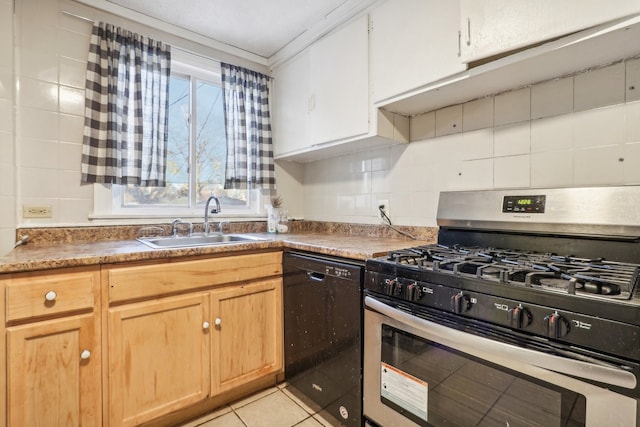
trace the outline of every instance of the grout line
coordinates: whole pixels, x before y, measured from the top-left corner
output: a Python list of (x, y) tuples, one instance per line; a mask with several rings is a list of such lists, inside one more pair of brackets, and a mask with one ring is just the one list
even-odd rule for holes
[[(197, 424), (187, 424), (196, 427), (203, 426), (210, 422), (226, 415), (230, 413), (234, 414), (244, 427), (253, 427), (255, 426), (250, 426), (245, 422), (237, 411), (237, 410), (246, 406), (252, 403), (257, 402), (275, 393), (280, 393), (302, 410), (308, 415), (305, 418), (290, 427), (300, 426), (303, 422), (312, 419), (321, 426), (327, 427), (327, 424), (317, 417), (321, 416), (302, 401), (285, 391), (285, 387), (276, 387), (272, 389), (267, 389), (237, 401), (232, 404), (228, 404), (202, 416), (204, 418), (219, 412), (223, 411), (222, 413), (212, 418), (208, 418)], [(240, 406), (235, 406), (237, 403), (247, 401)], [(250, 400), (254, 395), (260, 395), (260, 397)], [(229, 411), (224, 411), (225, 407), (229, 409)]]

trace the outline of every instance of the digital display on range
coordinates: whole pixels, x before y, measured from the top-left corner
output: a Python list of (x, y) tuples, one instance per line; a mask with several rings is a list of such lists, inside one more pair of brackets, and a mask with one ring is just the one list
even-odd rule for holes
[(545, 209), (546, 195), (534, 195), (532, 196), (505, 196), (503, 200), (503, 204), (502, 213), (544, 213)]

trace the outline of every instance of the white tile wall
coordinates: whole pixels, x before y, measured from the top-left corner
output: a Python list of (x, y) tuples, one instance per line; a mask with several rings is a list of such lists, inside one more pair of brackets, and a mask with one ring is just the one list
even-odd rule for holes
[(623, 180), (625, 183), (629, 182), (633, 182), (637, 183), (640, 182), (640, 141), (635, 143), (629, 143), (624, 145), (622, 149), (623, 169)]
[(15, 186), (14, 117), (14, 86), (13, 71), (14, 65), (13, 42), (13, 0), (0, 0), (0, 154), (0, 219), (0, 256), (10, 251), (15, 241), (15, 226), (16, 222), (15, 207), (16, 193)]
[[(14, 189), (15, 185), (14, 180), (14, 167), (10, 164), (6, 163), (2, 163), (0, 166), (0, 196), (5, 197), (14, 197)], [(4, 219), (14, 217), (12, 215), (0, 217)]]
[(530, 186), (530, 155), (520, 155), (518, 156), (498, 157), (494, 159), (494, 188), (526, 188)]
[(86, 66), (85, 62), (79, 61), (64, 57), (60, 57), (58, 61), (59, 81), (61, 85), (78, 88), (84, 88), (86, 76)]
[(461, 160), (471, 160), (492, 158), (494, 155), (494, 143), (495, 133), (493, 128), (479, 129), (474, 131), (466, 132), (461, 135), (459, 147), (457, 147), (454, 155), (461, 156)]
[(589, 109), (607, 105), (619, 104), (625, 101), (625, 63), (619, 63), (617, 64), (576, 75), (575, 80), (574, 109), (578, 111)]
[[(13, 1), (9, 0), (0, 0), (0, 66), (5, 68), (11, 70), (13, 66), (13, 46), (12, 42), (13, 34)], [(10, 81), (0, 80), (4, 84), (12, 82)]]
[(567, 150), (563, 151), (557, 150), (550, 150), (531, 154), (531, 187), (561, 187), (569, 185), (573, 182), (573, 150)]
[(509, 156), (526, 153), (530, 152), (531, 140), (531, 130), (530, 121), (523, 122), (495, 127), (494, 134), (494, 154), (496, 157), (505, 156)]
[(483, 98), (468, 102), (463, 105), (463, 131), (466, 132), (472, 131), (478, 129), (489, 128), (493, 126), (494, 120), (494, 96)]
[(623, 148), (624, 147), (616, 145), (612, 146), (596, 147), (576, 150), (574, 153), (574, 176), (573, 183), (578, 186), (595, 185), (600, 183), (615, 184), (624, 184), (624, 173)]
[(467, 190), (476, 190), (489, 189), (493, 188), (494, 174), (494, 159), (480, 159), (476, 160), (463, 161), (462, 166), (462, 189)]
[[(0, 132), (13, 133), (13, 113), (12, 100), (7, 98), (3, 99), (0, 99)], [(10, 82), (5, 83), (10, 86)]]
[(531, 89), (527, 87), (497, 95), (495, 98), (495, 113), (494, 124), (497, 126), (529, 120), (531, 117)]
[(46, 81), (54, 84), (58, 82), (58, 58), (55, 51), (46, 51), (24, 48), (19, 50), (20, 56), (20, 62), (19, 67), (22, 78), (26, 77), (36, 79), (40, 81)]
[(624, 113), (626, 121), (625, 124), (625, 142), (640, 142), (640, 102), (626, 103)]
[[(637, 95), (640, 91), (640, 59), (546, 82), (530, 87), (495, 95), (413, 117), (411, 121), (411, 144), (359, 153), (360, 158), (372, 162), (371, 189), (367, 194), (367, 186), (360, 186), (362, 203), (371, 202), (369, 218), (358, 213), (358, 222), (378, 223), (374, 205), (382, 198), (390, 200), (392, 219), (396, 224), (435, 226), (439, 191), (503, 188), (553, 187), (626, 184), (640, 185), (640, 102)], [(338, 196), (323, 180), (327, 170), (335, 171), (350, 166), (342, 157), (305, 164), (303, 190), (321, 194), (322, 203), (329, 203)], [(337, 220), (343, 217), (317, 209), (318, 200), (304, 206), (305, 219)], [(616, 93), (614, 105), (604, 93)], [(620, 100), (620, 93), (626, 93), (627, 99)], [(462, 123), (463, 133), (458, 132), (458, 123)], [(635, 83), (639, 88), (628, 89)]]
[(560, 115), (573, 112), (574, 90), (574, 77), (568, 77), (534, 85), (531, 90), (531, 118), (534, 119)]
[(531, 121), (531, 153), (547, 151), (553, 151), (572, 148), (573, 144), (573, 115), (564, 115), (560, 116), (543, 118)]
[(573, 113), (573, 128), (574, 147), (579, 148), (618, 144), (625, 141), (626, 125), (625, 108), (624, 104), (599, 108)]
[(431, 138), (435, 137), (435, 112), (431, 112), (414, 117), (410, 121), (410, 140), (414, 141), (424, 139)]
[(57, 170), (59, 167), (59, 145), (57, 141), (40, 139), (22, 138), (23, 143), (21, 147), (21, 154), (17, 164), (21, 167), (43, 169), (52, 169)]
[(7, 66), (0, 66), (0, 99), (10, 100), (13, 96), (13, 87), (11, 83), (12, 81), (12, 69)]
[[(62, 14), (62, 0), (16, 0), (16, 44), (15, 48), (18, 73), (16, 79), (19, 85), (16, 101), (16, 123), (15, 138), (17, 163), (16, 178), (19, 191), (16, 208), (18, 225), (57, 224), (87, 224), (93, 205), (92, 186), (80, 186), (80, 166), (84, 108), (84, 79), (91, 26), (89, 22)], [(25, 219), (20, 216), (22, 204), (45, 204), (53, 206), (53, 217), (49, 219)]]
[(461, 133), (463, 129), (462, 124), (462, 105), (456, 105), (444, 108), (436, 111), (435, 114), (435, 132), (436, 136), (442, 136), (457, 133)]
[(628, 61), (626, 64), (626, 100), (629, 101), (640, 100), (640, 58), (632, 61)]
[(58, 84), (34, 79), (26, 77), (20, 79), (20, 86), (19, 97), (21, 106), (39, 110), (43, 110), (51, 112), (56, 112), (58, 108)]
[(14, 166), (13, 162), (14, 154), (14, 148), (13, 133), (8, 131), (0, 131), (0, 152), (2, 155), (0, 158), (0, 164), (2, 164)]

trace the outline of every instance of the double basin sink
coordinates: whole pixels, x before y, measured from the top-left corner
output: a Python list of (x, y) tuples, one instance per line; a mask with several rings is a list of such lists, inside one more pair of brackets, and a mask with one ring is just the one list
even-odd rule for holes
[(198, 235), (171, 237), (153, 237), (137, 238), (138, 241), (154, 249), (173, 248), (181, 248), (216, 245), (235, 243), (264, 241), (266, 239), (252, 236), (233, 234), (217, 234), (205, 235)]

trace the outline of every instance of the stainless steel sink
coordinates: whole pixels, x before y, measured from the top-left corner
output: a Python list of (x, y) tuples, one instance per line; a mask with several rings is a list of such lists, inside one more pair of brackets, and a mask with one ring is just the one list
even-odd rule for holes
[(199, 235), (172, 237), (155, 237), (137, 238), (138, 241), (154, 249), (169, 248), (177, 248), (203, 246), (226, 244), (235, 243), (264, 241), (265, 239), (257, 237), (244, 235), (224, 234), (215, 234), (213, 235)]

